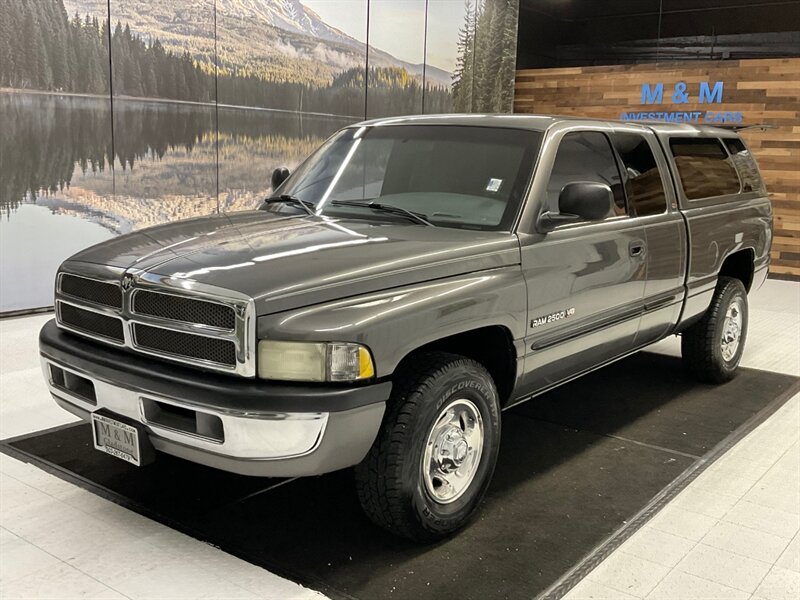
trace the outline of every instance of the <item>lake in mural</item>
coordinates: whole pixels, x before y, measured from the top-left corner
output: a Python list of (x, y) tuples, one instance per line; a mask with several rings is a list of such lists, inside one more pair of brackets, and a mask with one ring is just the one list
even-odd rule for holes
[(0, 313), (52, 305), (52, 279), (58, 264), (77, 250), (111, 236), (178, 219), (213, 213), (253, 208), (268, 193), (271, 171), (278, 166), (293, 168), (338, 128), (364, 118), (424, 112), (502, 112), (511, 110), (518, 6), (516, 0), (247, 0), (174, 0), (160, 3), (149, 0), (1, 0), (0, 5), (0, 167)]
[(354, 119), (257, 109), (228, 108), (160, 101), (114, 100), (114, 136), (111, 144), (111, 112), (109, 99), (53, 94), (0, 92), (0, 122), (5, 123), (0, 141), (0, 237), (2, 245), (0, 289), (9, 289), (8, 284), (14, 281), (14, 295), (0, 294), (0, 312), (51, 305), (53, 273), (62, 259), (84, 247), (115, 235), (161, 223), (223, 211), (252, 209), (268, 194), (271, 171), (280, 165), (292, 169), (331, 134)]

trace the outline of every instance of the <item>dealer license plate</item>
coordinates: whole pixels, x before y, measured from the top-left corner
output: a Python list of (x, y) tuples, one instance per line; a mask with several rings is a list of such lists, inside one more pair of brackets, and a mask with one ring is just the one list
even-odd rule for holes
[(141, 466), (141, 454), (138, 430), (134, 427), (104, 415), (92, 412), (92, 423), (95, 449), (99, 450), (137, 466)]

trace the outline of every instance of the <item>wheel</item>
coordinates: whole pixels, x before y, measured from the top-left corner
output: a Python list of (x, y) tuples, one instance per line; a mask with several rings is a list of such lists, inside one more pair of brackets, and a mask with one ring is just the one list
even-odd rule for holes
[(690, 372), (702, 382), (711, 383), (722, 383), (734, 377), (744, 349), (748, 322), (748, 307), (746, 290), (740, 280), (728, 277), (720, 277), (711, 303), (702, 319), (683, 332), (681, 343), (683, 361)]
[(480, 363), (454, 354), (436, 352), (418, 355), (398, 370), (393, 391), (381, 429), (367, 457), (355, 468), (358, 497), (367, 516), (375, 523), (393, 533), (423, 543), (429, 543), (445, 537), (465, 525), (479, 504), (489, 484), (496, 464), (500, 439), (500, 414), (498, 394), (492, 377)]

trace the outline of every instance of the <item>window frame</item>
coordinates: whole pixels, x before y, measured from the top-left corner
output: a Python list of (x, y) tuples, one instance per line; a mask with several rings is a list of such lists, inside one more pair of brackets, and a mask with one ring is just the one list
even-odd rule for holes
[(625, 214), (617, 215), (600, 220), (592, 221), (580, 221), (562, 224), (555, 227), (552, 231), (560, 231), (612, 223), (619, 223), (633, 220), (629, 207), (628, 200), (622, 176), (620, 159), (609, 135), (611, 129), (604, 127), (578, 126), (565, 129), (557, 139), (557, 144), (553, 152), (553, 157), (547, 170), (543, 192), (545, 196), (544, 207), (550, 210), (558, 211), (557, 198), (554, 206), (550, 206), (548, 194), (549, 183), (558, 157), (558, 152), (566, 137), (574, 134), (597, 133), (601, 134), (606, 140), (619, 176), (622, 193), (625, 203)]
[(638, 135), (648, 144), (660, 177), (664, 198), (664, 211), (645, 215), (631, 214), (630, 210), (631, 204), (626, 185), (626, 180), (623, 180), (623, 189), (626, 199), (626, 205), (629, 217), (635, 219), (653, 218), (669, 213), (674, 204), (674, 198), (670, 193), (673, 184), (669, 174), (669, 166), (664, 158), (656, 135), (649, 130), (622, 128), (616, 128), (611, 131), (610, 140), (617, 160), (620, 173), (627, 172), (625, 163), (613, 140), (613, 134), (629, 134)]

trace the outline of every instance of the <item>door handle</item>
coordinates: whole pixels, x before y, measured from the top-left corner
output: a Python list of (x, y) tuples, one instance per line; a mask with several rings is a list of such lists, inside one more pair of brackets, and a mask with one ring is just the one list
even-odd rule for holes
[(643, 257), (645, 253), (645, 243), (640, 240), (634, 240), (629, 245), (629, 250), (630, 256), (635, 257)]

